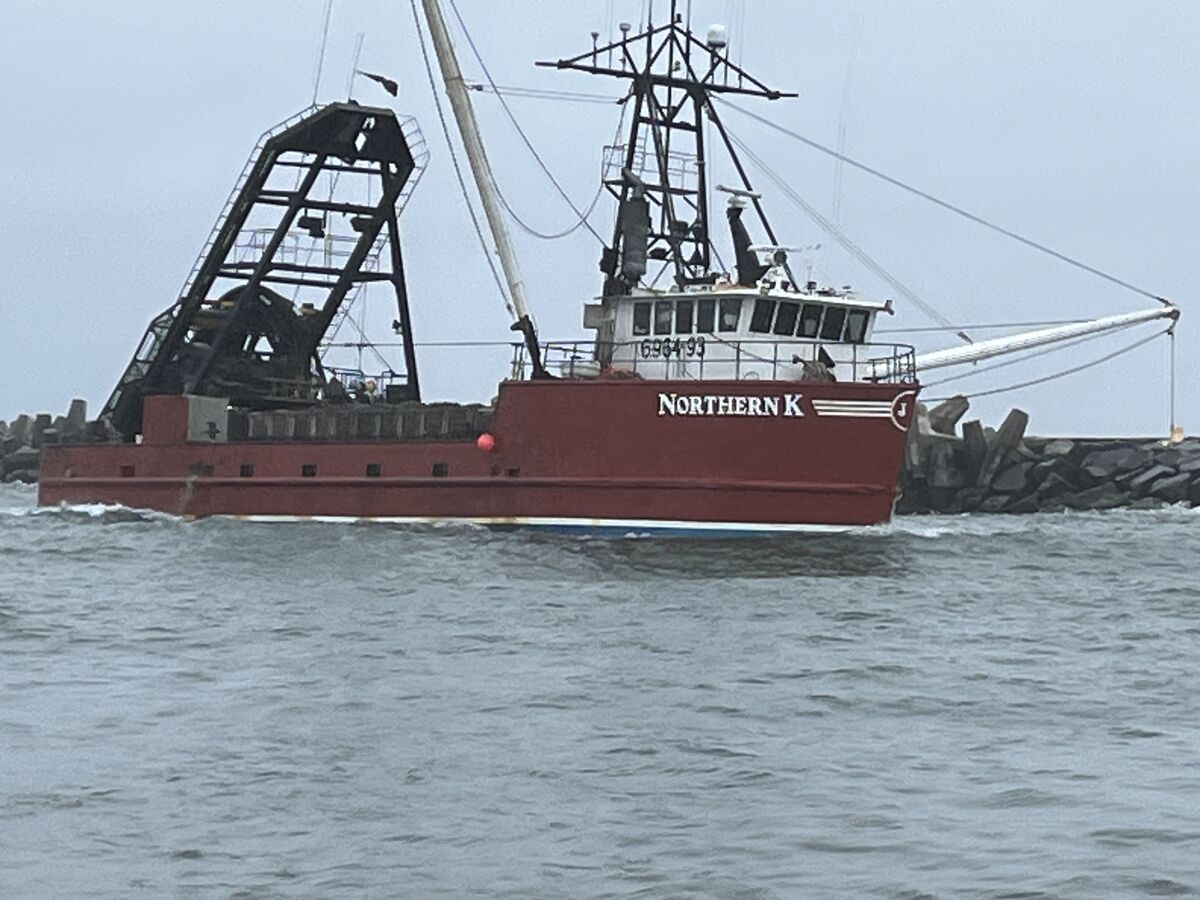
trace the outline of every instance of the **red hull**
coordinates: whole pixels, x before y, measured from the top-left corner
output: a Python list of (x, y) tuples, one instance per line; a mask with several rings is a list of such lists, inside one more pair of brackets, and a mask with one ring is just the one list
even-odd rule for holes
[[(688, 525), (758, 530), (878, 524), (889, 519), (916, 386), (887, 384), (764, 382), (588, 381), (503, 382), (493, 422), (494, 451), (485, 453), (472, 441), (420, 441), (187, 443), (185, 397), (149, 398), (144, 443), (48, 447), (42, 464), (39, 503), (109, 503), (188, 516), (305, 517), (411, 520), (463, 519), (491, 524), (649, 528)], [(365, 477), (370, 465), (379, 477)]]

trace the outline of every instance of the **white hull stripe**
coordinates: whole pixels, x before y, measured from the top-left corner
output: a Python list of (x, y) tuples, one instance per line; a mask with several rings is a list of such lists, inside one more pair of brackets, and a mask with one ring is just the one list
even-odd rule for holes
[(890, 418), (891, 414), (890, 410), (886, 411), (868, 410), (817, 410), (818, 416), (835, 417), (863, 417)]
[(877, 418), (892, 418), (893, 414), (891, 401), (852, 401), (820, 400), (812, 400), (813, 407), (817, 416), (828, 417)]
[(812, 400), (814, 408), (821, 410), (833, 410), (837, 409), (852, 410), (890, 410), (892, 406), (891, 402), (868, 401), (834, 401)]
[(511, 528), (532, 528), (587, 532), (658, 533), (841, 533), (859, 530), (865, 526), (793, 523), (708, 522), (677, 520), (604, 519), (539, 517), (428, 517), (394, 516), (366, 517), (315, 515), (309, 516), (285, 515), (234, 515), (217, 517), (253, 523), (307, 523), (346, 524), (369, 523), (411, 525), (460, 525)]

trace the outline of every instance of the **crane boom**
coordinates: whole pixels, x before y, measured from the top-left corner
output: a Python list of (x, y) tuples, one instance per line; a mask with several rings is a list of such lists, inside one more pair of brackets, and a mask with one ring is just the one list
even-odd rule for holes
[(523, 333), (531, 356), (535, 376), (544, 375), (534, 326), (517, 260), (501, 210), (494, 178), (453, 44), (438, 0), (421, 0), (445, 87), (495, 246), (517, 319), (512, 328)]
[(1179, 319), (1179, 307), (1168, 305), (1163, 307), (1016, 334), (943, 350), (916, 354), (915, 365), (918, 373), (948, 366), (975, 362), (994, 357), (1089, 335), (1118, 330), (1158, 319)]

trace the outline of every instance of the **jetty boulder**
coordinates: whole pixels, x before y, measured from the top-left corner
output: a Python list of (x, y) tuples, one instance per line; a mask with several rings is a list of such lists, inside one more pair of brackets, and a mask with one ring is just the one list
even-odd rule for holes
[(1077, 446), (1076, 442), (1065, 439), (1058, 439), (1047, 442), (1042, 449), (1042, 455), (1048, 459), (1069, 459), (1077, 455)]
[(1184, 473), (1161, 478), (1154, 482), (1148, 492), (1150, 496), (1166, 503), (1174, 504), (1182, 502), (1187, 499), (1188, 493), (1192, 478), (1189, 474)]
[(1013, 494), (1024, 493), (1028, 485), (1030, 472), (1034, 467), (1034, 463), (1026, 461), (1012, 465), (1002, 471), (993, 481), (991, 487), (993, 492), (1001, 494)]
[(959, 395), (945, 400), (928, 412), (927, 417), (930, 429), (937, 433), (952, 436), (956, 435), (957, 424), (969, 409), (970, 404), (966, 397)]
[(1005, 512), (1012, 504), (1012, 498), (1002, 494), (995, 494), (984, 499), (977, 508), (979, 512), (990, 513), (994, 513)]
[(1042, 504), (1040, 498), (1035, 495), (1030, 495), (1011, 503), (1004, 511), (1011, 514), (1027, 514), (1037, 512), (1042, 510)]
[(35, 449), (40, 449), (43, 442), (43, 432), (52, 427), (52, 417), (48, 414), (39, 414), (34, 419), (32, 424), (29, 445)]
[(968, 480), (974, 483), (978, 477), (988, 450), (987, 440), (981, 421), (974, 420), (963, 424), (963, 435), (964, 455)]
[(1130, 500), (1130, 494), (1122, 491), (1113, 483), (1097, 485), (1072, 495), (1062, 498), (1066, 505), (1076, 510), (1102, 510), (1116, 508), (1124, 505)]
[(28, 446), (23, 446), (4, 456), (0, 468), (3, 473), (3, 480), (7, 483), (17, 482), (30, 483), (36, 482), (41, 456), (40, 451)]
[(1077, 473), (1074, 467), (1069, 463), (1065, 457), (1053, 456), (1035, 463), (1030, 472), (1030, 479), (1034, 484), (1039, 486), (1053, 475), (1070, 483), (1074, 483), (1077, 478)]
[(1136, 496), (1142, 496), (1150, 492), (1151, 486), (1163, 479), (1176, 475), (1175, 470), (1167, 466), (1159, 465), (1153, 465), (1127, 479), (1120, 479), (1127, 484), (1129, 490)]
[(1038, 487), (1036, 492), (1038, 497), (1048, 500), (1060, 497), (1076, 491), (1076, 485), (1056, 473), (1051, 473)]
[(976, 486), (985, 489), (989, 488), (1005, 461), (1007, 454), (1016, 448), (1023, 436), (1028, 423), (1028, 414), (1018, 409), (1012, 409), (1001, 427), (988, 442), (988, 449), (976, 481)]
[(1059, 438), (1025, 437), (1029, 416), (1015, 408), (997, 431), (976, 420), (963, 422), (961, 440), (930, 428), (930, 419), (953, 420), (964, 407), (947, 401), (924, 416), (919, 430), (911, 427), (900, 484), (902, 495), (896, 511), (901, 514), (995, 512), (1013, 514), (1114, 508), (1154, 509), (1185, 502), (1200, 507), (1200, 439), (1168, 441), (1139, 438)]
[(60, 432), (65, 436), (72, 437), (83, 434), (87, 425), (87, 404), (84, 399), (76, 398), (71, 401)]
[(22, 414), (9, 426), (9, 435), (16, 441), (17, 446), (30, 445), (32, 440), (32, 421), (28, 415)]
[(1152, 455), (1147, 449), (1127, 445), (1094, 452), (1083, 458), (1083, 469), (1096, 482), (1107, 481), (1119, 474), (1140, 469), (1151, 463)]

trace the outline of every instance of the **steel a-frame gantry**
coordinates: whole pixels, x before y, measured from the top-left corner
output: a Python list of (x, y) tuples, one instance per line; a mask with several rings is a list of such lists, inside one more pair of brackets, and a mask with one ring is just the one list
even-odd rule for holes
[(397, 304), (397, 330), (402, 339), (405, 360), (400, 399), (421, 399), (398, 228), (398, 213), (412, 187), (416, 161), (409, 142), (415, 130), (388, 109), (367, 107), (351, 102), (312, 108), (262, 136), (199, 256), (178, 300), (153, 320), (100, 417), (129, 441), (141, 430), (143, 398), (150, 394), (187, 393), (227, 397), (232, 405), (255, 409), (304, 407), (320, 399), (327, 383), (319, 352), (322, 340), (352, 293), (369, 281), (391, 284)]

